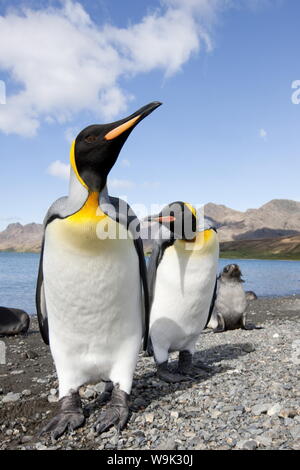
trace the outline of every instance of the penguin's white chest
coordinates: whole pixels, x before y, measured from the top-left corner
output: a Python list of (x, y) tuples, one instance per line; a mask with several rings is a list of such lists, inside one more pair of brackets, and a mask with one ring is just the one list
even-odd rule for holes
[(209, 251), (202, 254), (178, 251), (175, 247), (167, 248), (157, 270), (154, 298), (151, 311), (150, 322), (151, 338), (158, 343), (169, 345), (170, 350), (182, 349), (195, 341), (205, 326), (207, 319), (216, 279), (218, 252), (217, 245)]
[(56, 220), (49, 224), (46, 231), (43, 267), (45, 292), (49, 326), (50, 345), (59, 377), (61, 395), (66, 393), (64, 389), (75, 387), (89, 381), (102, 379), (122, 382), (123, 389), (130, 391), (130, 376), (134, 370), (142, 336), (141, 285), (140, 281), (138, 257), (132, 239), (99, 239), (95, 234), (92, 227), (86, 227), (86, 233), (78, 232), (68, 225), (67, 221)]

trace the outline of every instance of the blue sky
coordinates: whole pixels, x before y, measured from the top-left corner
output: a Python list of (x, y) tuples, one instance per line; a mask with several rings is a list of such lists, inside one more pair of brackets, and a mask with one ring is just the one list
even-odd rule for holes
[(159, 100), (164, 104), (137, 127), (127, 141), (111, 174), (109, 191), (113, 195), (126, 196), (130, 204), (163, 204), (175, 200), (184, 200), (195, 204), (213, 202), (241, 210), (257, 207), (275, 198), (299, 199), (300, 160), (299, 156), (300, 106), (292, 103), (292, 83), (300, 78), (299, 46), (300, 34), (300, 4), (298, 0), (204, 0), (122, 1), (112, 0), (90, 1), (13, 1), (1, 0), (0, 7), (0, 78), (6, 83), (7, 103), (0, 105), (0, 161), (1, 183), (0, 230), (11, 222), (41, 222), (50, 204), (68, 191), (67, 169), (71, 137), (89, 124), (113, 121), (130, 114), (150, 101)]

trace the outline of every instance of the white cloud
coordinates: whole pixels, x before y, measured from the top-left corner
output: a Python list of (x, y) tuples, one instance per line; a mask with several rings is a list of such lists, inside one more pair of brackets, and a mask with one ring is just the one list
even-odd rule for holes
[(96, 118), (108, 120), (124, 112), (132, 97), (120, 86), (120, 80), (141, 73), (145, 73), (160, 68), (167, 77), (180, 70), (187, 61), (202, 48), (210, 50), (212, 46), (210, 29), (220, 8), (227, 5), (228, 0), (161, 0), (161, 7), (148, 14), (138, 23), (129, 25), (126, 29), (108, 25), (100, 26), (94, 23), (82, 5), (74, 0), (62, 0), (61, 7), (36, 10), (27, 9), (13, 10), (0, 18), (0, 69), (8, 73), (11, 81), (17, 85), (18, 90), (8, 94), (6, 106), (0, 106), (0, 130), (5, 133), (14, 133), (25, 136), (34, 136), (42, 121), (50, 122), (69, 123), (77, 113), (87, 110), (91, 111)]
[(267, 131), (265, 129), (261, 128), (259, 132), (259, 136), (263, 139), (266, 139), (267, 137)]
[(64, 163), (59, 160), (55, 160), (57, 161), (52, 162), (48, 168), (47, 169), (47, 173), (53, 176), (68, 180), (70, 176), (70, 165)]

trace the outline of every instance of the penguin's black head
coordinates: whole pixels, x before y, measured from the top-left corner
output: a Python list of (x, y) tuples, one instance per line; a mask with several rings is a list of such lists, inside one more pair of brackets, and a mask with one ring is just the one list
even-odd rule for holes
[(71, 165), (81, 183), (91, 191), (100, 192), (105, 186), (108, 174), (115, 163), (122, 148), (126, 140), (136, 125), (163, 103), (157, 102), (153, 102), (145, 106), (126, 118), (109, 124), (89, 126), (80, 132), (72, 145), (71, 154)]
[(197, 229), (197, 222), (196, 211), (190, 204), (179, 201), (166, 205), (159, 214), (147, 217), (147, 221), (154, 221), (164, 225), (170, 231), (172, 238), (189, 241), (195, 240)]

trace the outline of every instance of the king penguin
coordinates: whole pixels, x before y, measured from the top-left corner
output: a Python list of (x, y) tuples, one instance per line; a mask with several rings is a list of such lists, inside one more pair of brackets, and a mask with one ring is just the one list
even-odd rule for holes
[[(148, 265), (148, 279), (151, 310), (150, 315), (150, 343), (152, 347), (159, 377), (165, 381), (172, 382), (186, 380), (194, 368), (192, 363), (196, 342), (200, 334), (207, 324), (213, 308), (213, 300), (216, 287), (216, 281), (219, 252), (219, 243), (215, 229), (204, 224), (201, 229), (195, 209), (189, 204), (180, 201), (169, 204), (157, 215), (151, 216), (147, 219), (150, 224), (156, 221), (156, 232), (152, 233), (153, 243), (153, 249)], [(178, 369), (176, 373), (170, 371), (168, 365), (168, 356), (171, 351), (179, 351), (179, 358)]]
[(44, 222), (44, 233), (36, 295), (39, 326), (44, 341), (49, 344), (56, 368), (59, 384), (60, 411), (44, 428), (41, 433), (50, 432), (55, 439), (66, 431), (80, 427), (85, 421), (78, 390), (83, 384), (104, 380), (110, 386), (111, 398), (106, 412), (100, 413), (94, 429), (100, 434), (114, 425), (120, 430), (125, 426), (128, 416), (128, 399), (142, 338), (147, 342), (149, 309), (147, 278), (142, 242), (139, 236), (139, 221), (129, 206), (119, 199), (109, 196), (107, 188), (107, 176), (115, 163), (123, 145), (134, 127), (159, 106), (160, 102), (152, 102), (125, 119), (107, 125), (92, 125), (81, 131), (71, 146), (71, 166), (69, 196), (58, 199), (50, 208)]

